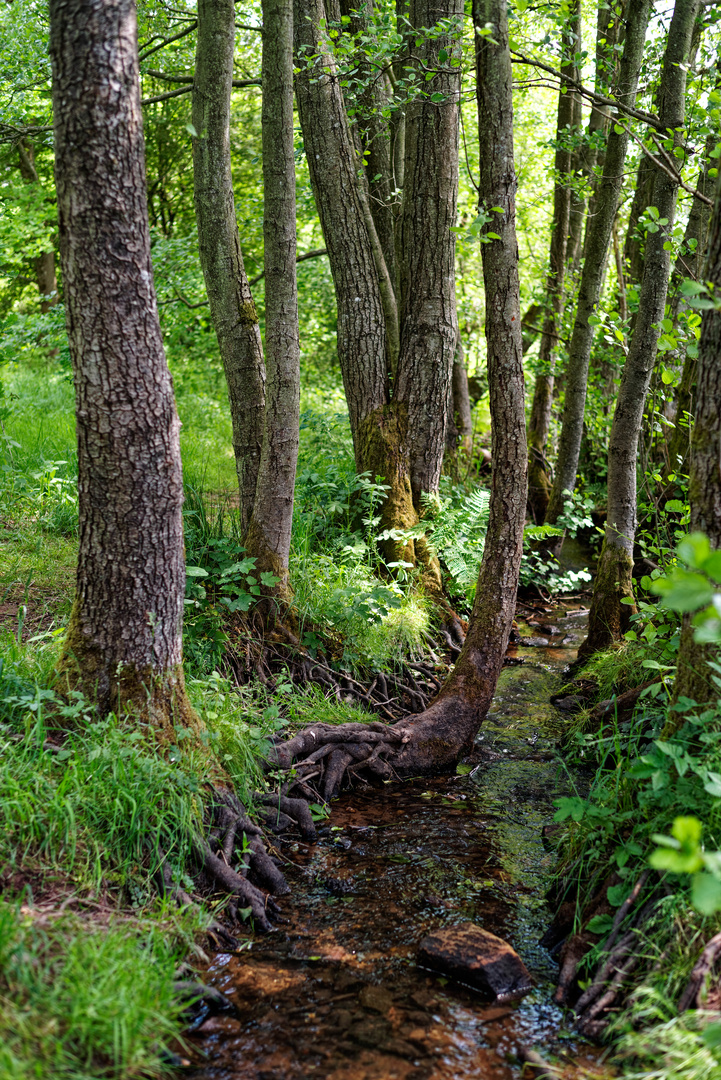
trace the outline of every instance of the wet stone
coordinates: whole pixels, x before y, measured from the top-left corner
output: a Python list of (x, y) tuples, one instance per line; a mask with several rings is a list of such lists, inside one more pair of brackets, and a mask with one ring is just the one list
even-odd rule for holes
[(522, 960), (507, 942), (472, 923), (469, 922), (439, 930), (421, 940), (418, 951), (418, 962), (423, 965), (477, 989), (491, 993), (499, 1003), (523, 996), (533, 988), (532, 979)]
[(393, 998), (389, 991), (382, 987), (373, 985), (367, 985), (361, 991), (359, 995), (360, 1003), (366, 1008), (384, 1015), (389, 1012), (393, 1004)]

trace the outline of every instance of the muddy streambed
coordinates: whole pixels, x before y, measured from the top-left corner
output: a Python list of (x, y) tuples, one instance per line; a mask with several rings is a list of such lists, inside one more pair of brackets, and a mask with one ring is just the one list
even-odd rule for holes
[[(478, 737), (468, 774), (351, 790), (335, 803), (326, 829), (315, 846), (297, 842), (283, 849), (291, 894), (281, 902), (284, 921), (272, 935), (254, 938), (251, 948), (238, 955), (217, 954), (209, 965), (205, 980), (226, 994), (239, 1010), (240, 1019), (211, 1017), (190, 1037), (202, 1063), (195, 1075), (205, 1080), (300, 1080), (307, 1077), (350, 1080), (503, 1080), (520, 1077), (523, 1046), (561, 1059), (563, 1076), (577, 1078), (600, 1075), (596, 1052), (569, 1030), (563, 1013), (552, 1001), (557, 965), (538, 942), (551, 917), (545, 899), (553, 864), (542, 830), (553, 821), (553, 800), (571, 787), (553, 753), (564, 722), (549, 702), (582, 637), (585, 614), (577, 603), (543, 613), (556, 632), (542, 645), (538, 626), (519, 624), (521, 633), (538, 644), (512, 647), (491, 710)], [(535, 989), (520, 1002), (497, 1006), (473, 991), (416, 966), (417, 943), (429, 931), (469, 919), (512, 943), (534, 976)]]

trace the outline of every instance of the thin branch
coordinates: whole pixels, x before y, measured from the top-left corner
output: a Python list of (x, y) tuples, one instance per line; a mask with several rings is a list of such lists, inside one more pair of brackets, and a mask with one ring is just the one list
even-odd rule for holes
[(511, 62), (536, 67), (551, 74), (568, 88), (575, 90), (596, 103), (614, 108), (623, 112), (627, 115), (642, 121), (654, 129), (664, 133), (659, 118), (650, 113), (627, 106), (617, 99), (606, 97), (591, 90), (580, 83), (564, 75), (559, 71), (551, 66), (540, 61), (533, 60), (516, 51)]
[(160, 102), (169, 99), (191, 92), (193, 89), (193, 84), (181, 87), (153, 97), (141, 99), (141, 105), (147, 105)]
[[(162, 81), (186, 84), (189, 90), (193, 88), (194, 77), (192, 76), (167, 74), (153, 69), (149, 69), (146, 74), (149, 76)], [(251, 86), (262, 86), (260, 77), (241, 80), (232, 80), (232, 86), (235, 88), (243, 88)]]
[(656, 155), (645, 146), (642, 139), (621, 122), (616, 120), (638, 144), (642, 150), (653, 162), (659, 168), (683, 189), (706, 205), (713, 207), (713, 200), (697, 189), (685, 183), (678, 172), (663, 159), (668, 157), (663, 147), (657, 145), (655, 137), (651, 134), (657, 148), (662, 156)]
[(191, 24), (181, 31), (174, 35), (158, 43), (158, 44), (147, 50), (138, 58), (140, 62), (144, 61), (151, 55), (168, 45), (183, 38), (193, 32), (197, 26), (197, 18)]
[[(298, 255), (296, 259), (296, 263), (315, 258), (320, 257), (327, 254), (327, 248), (311, 249), (308, 252)], [(265, 275), (265, 270), (264, 270), (249, 281), (250, 288), (251, 287), (258, 283)]]
[[(197, 302), (191, 302), (184, 296), (176, 286), (173, 286), (173, 290), (176, 294), (174, 298), (159, 302), (157, 306), (165, 306), (173, 303), (180, 302), (186, 306), (190, 310), (197, 309), (208, 305), (209, 301), (207, 299)], [(320, 248), (318, 249), (312, 249), (296, 257), (296, 263), (323, 256), (327, 254), (327, 248)], [(251, 287), (258, 283), (266, 275), (264, 270), (249, 281), (249, 286)]]

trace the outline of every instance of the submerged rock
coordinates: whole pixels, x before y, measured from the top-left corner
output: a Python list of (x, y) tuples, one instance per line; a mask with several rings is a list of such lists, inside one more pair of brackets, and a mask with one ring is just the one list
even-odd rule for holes
[(418, 963), (482, 991), (491, 992), (499, 1003), (523, 996), (533, 988), (532, 978), (525, 965), (513, 948), (504, 940), (470, 922), (438, 930), (422, 940), (418, 950)]

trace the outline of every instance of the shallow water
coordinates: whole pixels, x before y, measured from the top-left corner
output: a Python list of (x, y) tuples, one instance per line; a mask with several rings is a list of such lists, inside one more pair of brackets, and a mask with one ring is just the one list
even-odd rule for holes
[[(315, 846), (298, 842), (283, 848), (291, 894), (282, 903), (284, 921), (273, 935), (255, 938), (250, 949), (237, 956), (217, 954), (209, 966), (205, 979), (231, 998), (242, 1019), (212, 1017), (191, 1039), (203, 1062), (197, 1074), (204, 1080), (299, 1080), (308, 1076), (343, 1080), (504, 1080), (520, 1076), (523, 1047), (551, 1056), (567, 1079), (604, 1075), (596, 1051), (566, 1029), (564, 1015), (552, 1001), (557, 964), (538, 943), (552, 915), (545, 901), (554, 860), (541, 831), (553, 821), (553, 799), (569, 791), (569, 782), (554, 753), (564, 720), (548, 702), (583, 635), (585, 616), (577, 602), (562, 608), (524, 611), (536, 624), (518, 623), (524, 638), (547, 637), (550, 644), (511, 648), (490, 713), (477, 739), (468, 774), (348, 791), (334, 805), (328, 829)], [(469, 919), (511, 942), (534, 976), (535, 989), (520, 1002), (497, 1006), (474, 991), (416, 966), (417, 943), (428, 931)], [(559, 632), (552, 635), (537, 628), (545, 618)]]

